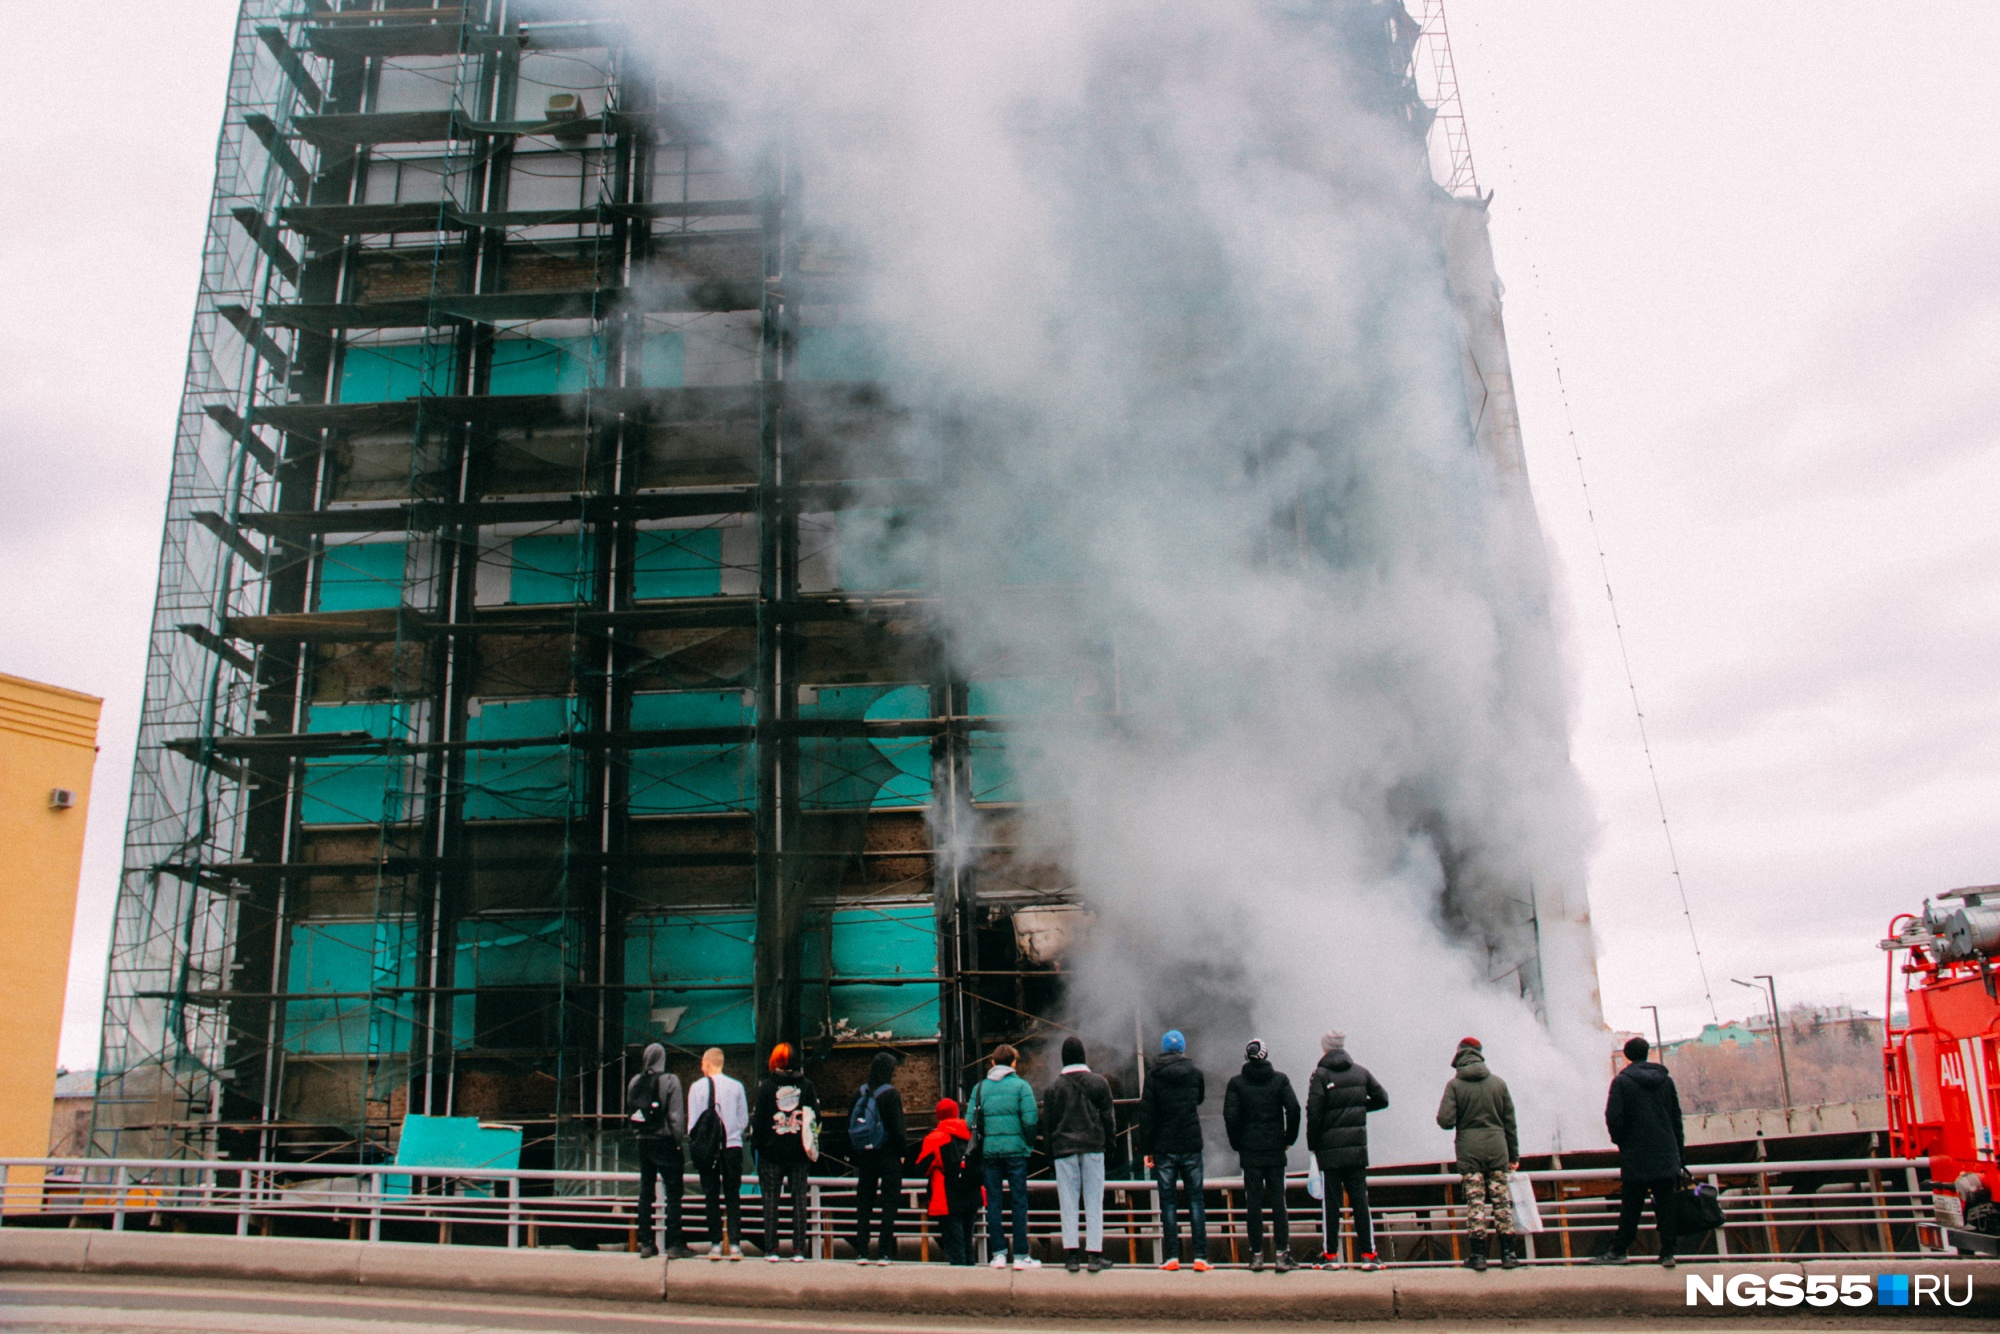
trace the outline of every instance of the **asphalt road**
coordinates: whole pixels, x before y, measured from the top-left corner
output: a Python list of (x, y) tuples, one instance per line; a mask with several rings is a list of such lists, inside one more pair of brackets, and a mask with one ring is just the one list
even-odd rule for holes
[[(275, 1284), (217, 1284), (199, 1281), (88, 1279), (16, 1276), (0, 1280), (0, 1329), (9, 1334), (640, 1334), (742, 1334), (746, 1331), (800, 1331), (806, 1334), (968, 1334), (1004, 1330), (1012, 1334), (1188, 1330), (1190, 1324), (1108, 1324), (1101, 1322), (986, 1322), (908, 1317), (701, 1312), (618, 1303), (472, 1297), (457, 1299), (430, 1294), (356, 1293)], [(1423, 1322), (1424, 1334), (1546, 1330), (1563, 1334), (1657, 1330), (1657, 1322)], [(1828, 1328), (1827, 1321), (1767, 1317), (1742, 1324), (1704, 1319), (1701, 1334)], [(1411, 1333), (1411, 1323), (1342, 1325), (1343, 1334)], [(1226, 1325), (1233, 1334), (1271, 1334), (1302, 1329), (1302, 1325), (1247, 1323)], [(1905, 1321), (1862, 1318), (1837, 1322), (1842, 1329), (1911, 1328)]]

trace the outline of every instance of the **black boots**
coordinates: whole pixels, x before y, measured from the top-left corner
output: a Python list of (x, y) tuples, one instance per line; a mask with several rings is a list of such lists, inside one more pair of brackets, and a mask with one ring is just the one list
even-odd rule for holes
[(1485, 1272), (1488, 1264), (1488, 1246), (1487, 1237), (1483, 1234), (1476, 1234), (1468, 1238), (1469, 1254), (1463, 1266), (1478, 1272)]
[(1096, 1273), (1110, 1267), (1110, 1262), (1106, 1260), (1101, 1252), (1089, 1252), (1088, 1257), (1087, 1268), (1089, 1272)]
[(1065, 1253), (1065, 1270), (1072, 1274), (1080, 1271), (1082, 1263), (1082, 1251), (1078, 1249), (1068, 1249)]
[(1502, 1235), (1500, 1241), (1501, 1269), (1510, 1270), (1518, 1268), (1522, 1263), (1518, 1253), (1518, 1241), (1513, 1235)]

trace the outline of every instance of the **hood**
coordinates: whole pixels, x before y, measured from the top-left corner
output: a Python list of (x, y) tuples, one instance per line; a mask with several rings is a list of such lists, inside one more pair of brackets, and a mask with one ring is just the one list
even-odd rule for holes
[(988, 1072), (986, 1079), (990, 1081), (998, 1081), (1014, 1074), (1013, 1066), (995, 1065)]
[(662, 1044), (654, 1043), (644, 1048), (642, 1067), (644, 1074), (663, 1074), (666, 1068), (666, 1050)]
[(1322, 1068), (1337, 1072), (1347, 1070), (1355, 1064), (1344, 1047), (1336, 1047), (1323, 1054), (1318, 1064)]
[(872, 1061), (866, 1082), (871, 1087), (877, 1087), (891, 1083), (899, 1063), (893, 1053), (885, 1051), (877, 1054)]
[(1251, 1083), (1262, 1084), (1270, 1081), (1275, 1075), (1274, 1065), (1267, 1059), (1245, 1060), (1241, 1070), (1242, 1078)]
[(1647, 1061), (1630, 1064), (1620, 1076), (1650, 1089), (1658, 1087), (1670, 1079), (1669, 1073), (1665, 1067), (1655, 1062)]
[(1189, 1062), (1185, 1052), (1165, 1052), (1156, 1058), (1153, 1068), (1157, 1071), (1177, 1064)]
[(1452, 1063), (1461, 1078), (1469, 1080), (1480, 1080), (1488, 1077), (1490, 1072), (1483, 1059), (1483, 1054), (1479, 1048), (1461, 1046), (1454, 1056)]

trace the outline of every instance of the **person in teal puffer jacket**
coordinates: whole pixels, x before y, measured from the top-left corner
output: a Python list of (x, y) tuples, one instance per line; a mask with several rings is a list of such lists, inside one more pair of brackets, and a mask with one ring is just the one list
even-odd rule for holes
[[(1033, 1145), (1038, 1119), (1034, 1090), (1014, 1071), (1019, 1059), (1015, 1048), (1003, 1044), (994, 1049), (991, 1068), (972, 1096), (969, 1116), (983, 1161), (988, 1214), (989, 1245), (994, 1248), (992, 1267), (1026, 1269), (1041, 1267), (1029, 1253), (1027, 1234), (1027, 1160)], [(1012, 1236), (1004, 1241), (1002, 1183), (1006, 1183), (1012, 1199)]]

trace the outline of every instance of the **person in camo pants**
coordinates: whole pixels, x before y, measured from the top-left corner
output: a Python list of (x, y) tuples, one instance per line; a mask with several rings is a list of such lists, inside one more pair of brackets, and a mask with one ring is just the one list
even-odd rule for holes
[(1436, 1119), (1440, 1128), (1456, 1131), (1456, 1156), (1467, 1208), (1468, 1268), (1483, 1272), (1487, 1266), (1488, 1236), (1499, 1232), (1502, 1269), (1518, 1268), (1509, 1175), (1518, 1165), (1519, 1153), (1515, 1111), (1506, 1083), (1486, 1067), (1481, 1042), (1473, 1036), (1462, 1039), (1452, 1061), (1456, 1073), (1444, 1092)]

